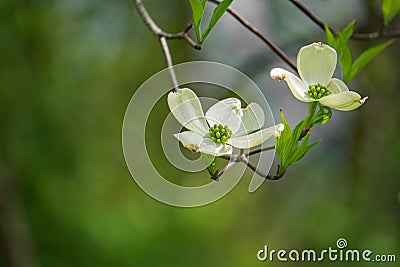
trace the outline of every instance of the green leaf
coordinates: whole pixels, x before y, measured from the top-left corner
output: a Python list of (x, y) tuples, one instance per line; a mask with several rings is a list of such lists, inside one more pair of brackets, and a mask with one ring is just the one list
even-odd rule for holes
[(292, 132), (290, 125), (287, 122), (282, 111), (281, 112), (281, 118), (282, 122), (284, 125), (284, 129), (281, 133), (280, 138), (277, 138), (276, 143), (276, 154), (280, 164), (279, 174), (284, 172), (288, 166), (286, 166), (287, 157), (291, 150), (291, 146)]
[(291, 159), (292, 163), (296, 162), (300, 160), (304, 157), (306, 153), (319, 143), (322, 140), (319, 140), (309, 145), (308, 146), (309, 139), (311, 135), (311, 132), (308, 132), (305, 137), (303, 141), (293, 154)]
[(356, 21), (353, 21), (342, 30), (337, 33), (337, 38), (334, 47), (336, 50), (339, 57), (347, 46), (347, 43), (354, 30)]
[(341, 31), (342, 37), (345, 43), (347, 43), (347, 42), (353, 33), (355, 28), (356, 22), (356, 20), (353, 21)]
[(353, 59), (352, 56), (351, 51), (348, 46), (347, 43), (355, 28), (356, 21), (352, 21), (349, 25), (346, 26), (343, 30), (338, 33), (338, 36), (336, 42), (335, 48), (340, 58), (340, 62), (344, 81), (346, 82), (346, 80), (350, 79), (351, 72)]
[[(210, 22), (207, 28), (203, 34), (200, 41), (200, 44), (202, 44), (205, 40), (218, 21), (225, 12), (229, 6), (233, 1), (234, 0), (225, 0), (221, 2), (220, 2), (214, 10), (213, 14), (210, 20)], [(190, 0), (192, 1), (194, 0)]]
[(327, 45), (328, 45), (333, 48), (335, 47), (335, 38), (333, 34), (327, 25), (323, 26), (325, 27), (326, 35), (326, 41)]
[(285, 152), (289, 143), (292, 133), (291, 127), (290, 126), (287, 122), (282, 111), (281, 110), (280, 116), (281, 114), (281, 120), (284, 126), (284, 130), (281, 133), (280, 138), (277, 138), (276, 143), (276, 153), (279, 160), (280, 161), (282, 161), (284, 157)]
[(277, 138), (276, 145), (276, 154), (278, 158), (279, 162), (279, 169), (277, 173), (278, 176), (284, 173), (289, 166), (304, 157), (305, 154), (313, 147), (319, 143), (318, 141), (308, 146), (310, 135), (309, 131), (299, 146), (299, 138), (302, 132), (304, 127), (305, 121), (301, 121), (295, 128), (293, 132), (290, 126), (287, 122), (282, 111), (281, 114), (281, 118), (284, 125), (284, 129), (281, 133), (280, 138)]
[(328, 122), (331, 118), (332, 116), (332, 109), (328, 107), (324, 106), (323, 106), (320, 104), (318, 104), (319, 109), (317, 113), (314, 116), (311, 125), (311, 127), (316, 124), (324, 124)]
[(203, 153), (201, 153), (201, 156), (200, 156), (204, 163), (209, 164), (207, 168), (209, 173), (212, 177), (215, 177), (217, 175), (218, 171), (216, 168), (217, 168), (217, 161), (218, 157), (215, 157), (211, 155)]
[(303, 120), (298, 123), (293, 131), (293, 135), (292, 146), (298, 145), (297, 144), (303, 131), (306, 127), (305, 122), (306, 124), (305, 120)]
[(384, 19), (384, 25), (387, 26), (390, 21), (395, 17), (400, 10), (400, 0), (382, 0), (381, 7)]
[(345, 40), (344, 42), (344, 38), (341, 32), (338, 32), (337, 38), (335, 44), (335, 48), (337, 52), (337, 53), (339, 57), (342, 53), (344, 45), (345, 46), (347, 46)]
[(384, 43), (375, 46), (370, 48), (362, 53), (359, 57), (354, 63), (352, 67), (351, 72), (349, 79), (349, 81), (353, 79), (359, 71), (365, 67), (372, 59), (376, 57), (379, 53), (393, 42), (393, 40), (391, 40)]
[(347, 45), (348, 44), (346, 44), (342, 46), (342, 54), (340, 58), (340, 62), (342, 69), (343, 79), (345, 83), (349, 82), (350, 80), (351, 73), (353, 60), (351, 51)]
[(190, 4), (192, 9), (193, 22), (195, 27), (196, 36), (199, 43), (201, 39), (201, 30), (200, 28), (201, 22), (203, 15), (206, 2), (206, 0), (202, 0), (200, 3), (199, 0), (190, 0)]

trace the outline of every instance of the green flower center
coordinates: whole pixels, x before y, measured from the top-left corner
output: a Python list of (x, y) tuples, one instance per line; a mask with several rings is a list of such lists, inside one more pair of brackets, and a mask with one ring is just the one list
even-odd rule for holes
[(223, 126), (222, 124), (215, 124), (214, 126), (210, 127), (209, 132), (211, 138), (214, 142), (224, 144), (232, 137), (232, 132), (227, 125)]
[(327, 87), (319, 83), (318, 83), (314, 85), (310, 85), (307, 93), (310, 97), (315, 99), (317, 100), (325, 96), (328, 96), (330, 93), (327, 88)]

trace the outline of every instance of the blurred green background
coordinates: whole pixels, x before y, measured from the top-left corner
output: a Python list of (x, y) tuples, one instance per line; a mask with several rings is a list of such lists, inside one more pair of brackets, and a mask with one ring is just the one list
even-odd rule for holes
[[(252, 172), (248, 172), (236, 188), (220, 201), (203, 207), (187, 209), (167, 206), (146, 195), (132, 179), (125, 164), (121, 146), (121, 130), (124, 113), (131, 97), (140, 84), (165, 66), (159, 44), (141, 21), (130, 1), (85, 0), (23, 1), (0, 2), (0, 52), (0, 113), (1, 117), (0, 150), (0, 266), (263, 266), (300, 266), (301, 263), (258, 262), (256, 254), (265, 244), (274, 249), (323, 249), (335, 245), (338, 238), (346, 238), (350, 248), (369, 249), (375, 253), (400, 255), (400, 177), (398, 169), (400, 165), (400, 99), (397, 95), (400, 88), (400, 43), (395, 42), (361, 72), (351, 84), (352, 89), (370, 97), (361, 109), (349, 113), (334, 112), (334, 117), (325, 127), (317, 127), (313, 134), (315, 139), (323, 138), (322, 143), (301, 161), (292, 167), (284, 178), (277, 182), (266, 182), (253, 195), (246, 192)], [(233, 66), (246, 73), (257, 82), (270, 102), (276, 119), (281, 106), (292, 125), (306, 114), (306, 105), (295, 100), (286, 87), (271, 80), (267, 74), (272, 65), (286, 67), (271, 51), (225, 14), (200, 51), (195, 51), (183, 41), (170, 41), (175, 63), (198, 59), (213, 60)], [(293, 59), (301, 46), (325, 39), (324, 33), (288, 2), (267, 0), (235, 0), (234, 7), (283, 48)], [(383, 24), (378, 1), (302, 1), (336, 29), (358, 18), (357, 32), (375, 31)], [(157, 22), (168, 32), (180, 32), (191, 19), (189, 1), (148, 0), (144, 2)], [(351, 46), (356, 55), (377, 42), (352, 41)], [(179, 179), (209, 179), (205, 172), (194, 175), (180, 173)], [(400, 20), (396, 17), (390, 28), (400, 28)], [(167, 114), (167, 105), (160, 103), (160, 114)], [(154, 125), (162, 123), (163, 117), (154, 116)], [(342, 265), (364, 266), (364, 263), (338, 263)], [(168, 165), (160, 154), (159, 164)], [(169, 174), (174, 175), (173, 167), (169, 167)], [(381, 266), (396, 266), (387, 262)], [(150, 145), (149, 149), (160, 149)]]

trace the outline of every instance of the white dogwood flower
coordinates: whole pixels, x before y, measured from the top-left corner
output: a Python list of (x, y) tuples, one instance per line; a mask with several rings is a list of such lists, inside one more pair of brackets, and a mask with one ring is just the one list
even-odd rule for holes
[(297, 65), (300, 78), (290, 72), (280, 68), (275, 68), (271, 70), (270, 74), (273, 79), (278, 79), (286, 81), (291, 91), (296, 98), (304, 102), (308, 102), (319, 101), (322, 105), (339, 110), (346, 111), (352, 110), (361, 106), (368, 97), (363, 98), (357, 93), (349, 90), (344, 82), (336, 78), (332, 78), (334, 72), (336, 67), (337, 59), (337, 54), (335, 50), (329, 46), (321, 43), (314, 43), (301, 48), (297, 56)]
[(251, 103), (244, 109), (241, 108), (241, 100), (234, 98), (230, 98), (220, 101), (215, 104), (204, 114), (199, 100), (196, 94), (190, 89), (184, 88), (168, 94), (168, 104), (172, 113), (179, 123), (183, 125), (188, 131), (181, 132), (173, 135), (186, 147), (194, 152), (200, 152), (216, 156), (227, 155), (232, 154), (233, 147), (241, 149), (247, 149), (261, 144), (273, 136), (278, 137), (283, 129), (283, 124), (279, 124), (265, 129), (259, 130), (264, 124), (265, 117), (262, 109), (257, 103)]

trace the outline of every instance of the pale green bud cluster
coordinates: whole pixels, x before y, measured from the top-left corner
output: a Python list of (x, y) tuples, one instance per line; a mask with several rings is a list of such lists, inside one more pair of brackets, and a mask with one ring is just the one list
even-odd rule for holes
[(214, 126), (210, 127), (209, 132), (211, 138), (214, 142), (224, 144), (232, 137), (232, 132), (228, 127), (227, 125), (223, 126), (222, 124), (215, 124)]
[(318, 83), (314, 85), (310, 85), (307, 93), (310, 97), (315, 99), (319, 99), (325, 96), (328, 96), (330, 93), (327, 88), (326, 86), (322, 85), (319, 83)]

